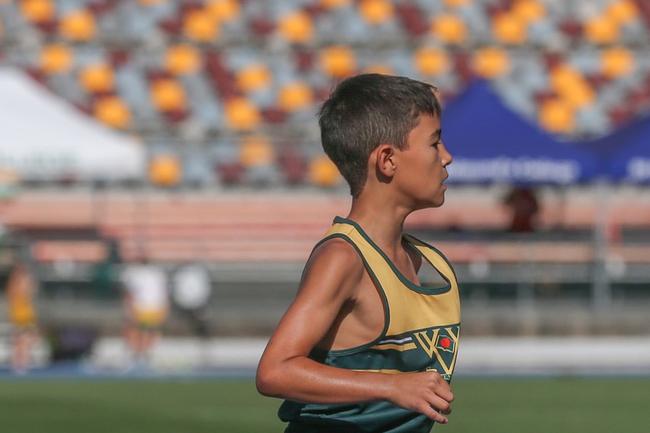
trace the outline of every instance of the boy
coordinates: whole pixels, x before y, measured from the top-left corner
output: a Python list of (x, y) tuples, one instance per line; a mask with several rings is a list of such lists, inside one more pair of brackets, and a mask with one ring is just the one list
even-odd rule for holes
[[(440, 108), (433, 86), (406, 78), (365, 73), (342, 81), (323, 106), (319, 118), (323, 148), (349, 184), (353, 199), (348, 218), (335, 217), (333, 225), (314, 249), (305, 267), (297, 295), (270, 340), (258, 367), (257, 387), (262, 394), (287, 399), (279, 410), (280, 419), (289, 423), (286, 433), (383, 432), (429, 432), (434, 422), (446, 423), (453, 395), (449, 386), (456, 359), (460, 317), (458, 287), (454, 272), (442, 254), (423, 242), (401, 232), (405, 218), (414, 210), (442, 206), (444, 199), (446, 168), (453, 159), (441, 141)], [(421, 286), (416, 277), (423, 258), (447, 281), (444, 286)]]

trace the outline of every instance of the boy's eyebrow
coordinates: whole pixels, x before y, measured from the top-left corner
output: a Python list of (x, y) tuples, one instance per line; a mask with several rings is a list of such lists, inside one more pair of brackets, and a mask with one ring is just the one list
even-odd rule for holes
[(441, 134), (442, 131), (441, 128), (439, 128), (431, 134), (431, 138), (438, 138)]

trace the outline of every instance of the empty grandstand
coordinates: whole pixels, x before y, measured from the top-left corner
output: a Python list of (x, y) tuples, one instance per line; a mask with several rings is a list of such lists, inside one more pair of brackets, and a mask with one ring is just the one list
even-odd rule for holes
[(528, 121), (564, 138), (587, 139), (602, 136), (647, 112), (650, 101), (650, 62), (646, 57), (650, 9), (645, 1), (621, 0), (578, 1), (526, 0), (437, 1), (375, 0), (354, 1), (298, 0), (271, 2), (226, 0), (202, 1), (25, 0), (0, 4), (0, 59), (4, 65), (18, 68), (87, 115), (111, 127), (139, 137), (147, 144), (150, 182), (163, 187), (181, 183), (195, 185), (337, 185), (337, 172), (322, 158), (314, 119), (320, 103), (337, 80), (352, 73), (372, 71), (404, 75), (436, 83), (449, 104), (477, 78), (487, 79), (506, 105)]

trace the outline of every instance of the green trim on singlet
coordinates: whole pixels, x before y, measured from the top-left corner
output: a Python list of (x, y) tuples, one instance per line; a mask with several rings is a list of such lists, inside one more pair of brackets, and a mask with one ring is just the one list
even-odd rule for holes
[(367, 343), (350, 348), (338, 350), (332, 350), (316, 349), (319, 351), (324, 350), (328, 355), (337, 356), (344, 356), (360, 352), (376, 344), (384, 338), (390, 324), (390, 307), (383, 288), (371, 267), (358, 247), (353, 240), (343, 233), (334, 233), (327, 236), (317, 243), (312, 251), (316, 249), (320, 245), (329, 239), (338, 238), (342, 239), (350, 244), (355, 250), (363, 262), (364, 266), (376, 287), (381, 299), (384, 311), (384, 326), (379, 336)]
[[(312, 354), (314, 359), (327, 365), (349, 369), (369, 370), (376, 369), (392, 369), (406, 372), (417, 371), (424, 371), (430, 364), (427, 360), (421, 359), (420, 347), (414, 336), (417, 332), (439, 329), (444, 329), (448, 332), (452, 332), (456, 338), (459, 338), (460, 330), (460, 323), (448, 324), (432, 327), (417, 329), (397, 335), (384, 337), (384, 339), (399, 339), (407, 337), (412, 337), (411, 343), (415, 344), (416, 348), (410, 350), (404, 351), (389, 349), (379, 349), (367, 348), (365, 352), (349, 354), (345, 357), (333, 356), (327, 351), (320, 349)], [(413, 366), (421, 363), (414, 371)], [(448, 330), (450, 327), (452, 331)]]
[[(458, 278), (454, 268), (446, 256), (439, 250), (435, 247), (424, 241), (410, 234), (406, 233), (405, 234), (406, 237), (411, 238), (416, 241), (431, 249), (439, 255), (447, 264), (451, 270), (458, 284)], [(410, 245), (414, 245), (413, 241)]]
[[(392, 261), (367, 234), (361, 227), (359, 224), (352, 220), (338, 216), (334, 217), (334, 223), (339, 223), (352, 225), (363, 238), (382, 256), (398, 279), (408, 288), (418, 293), (429, 295), (433, 295), (442, 294), (448, 292), (452, 287), (451, 282), (431, 261), (416, 248), (415, 248), (418, 252), (435, 270), (447, 283), (445, 286), (439, 287), (431, 287), (418, 285), (412, 282), (405, 277), (400, 270), (396, 267)], [(445, 257), (439, 251), (432, 247), (433, 252), (434, 251), (438, 254), (449, 264)], [(421, 241), (425, 246), (429, 246), (429, 245)], [(407, 238), (405, 239), (409, 242)]]

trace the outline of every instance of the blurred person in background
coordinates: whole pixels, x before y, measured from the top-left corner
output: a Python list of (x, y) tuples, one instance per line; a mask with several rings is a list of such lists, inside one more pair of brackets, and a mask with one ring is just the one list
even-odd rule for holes
[(145, 256), (141, 254), (134, 263), (125, 267), (121, 278), (124, 288), (123, 298), (126, 317), (125, 339), (132, 352), (133, 367), (146, 366), (150, 363), (151, 351), (161, 334), (161, 328), (167, 318), (169, 307), (167, 281), (167, 276), (164, 269), (157, 265), (149, 263)]
[(210, 329), (209, 322), (207, 318), (208, 308), (212, 292), (210, 277), (208, 270), (204, 264), (200, 263), (189, 262), (178, 267), (172, 277), (172, 298), (175, 308), (179, 314), (186, 322), (191, 330), (192, 335), (199, 338), (200, 366), (208, 366), (210, 358), (210, 347), (209, 343)]
[(209, 335), (209, 329), (206, 316), (208, 306), (212, 292), (210, 278), (208, 271), (204, 265), (190, 262), (179, 267), (172, 276), (172, 297), (174, 304), (188, 322), (194, 335), (204, 338)]
[(25, 261), (17, 258), (10, 273), (7, 284), (7, 290), (9, 317), (14, 329), (13, 336), (13, 346), (11, 362), (12, 368), (17, 374), (23, 374), (29, 369), (31, 361), (31, 349), (37, 337), (37, 319), (34, 301), (37, 293), (37, 285)]
[(536, 221), (536, 217), (539, 211), (539, 204), (534, 190), (528, 187), (520, 186), (514, 186), (504, 198), (503, 203), (511, 210), (511, 222), (508, 231), (515, 233), (529, 233), (535, 231)]

